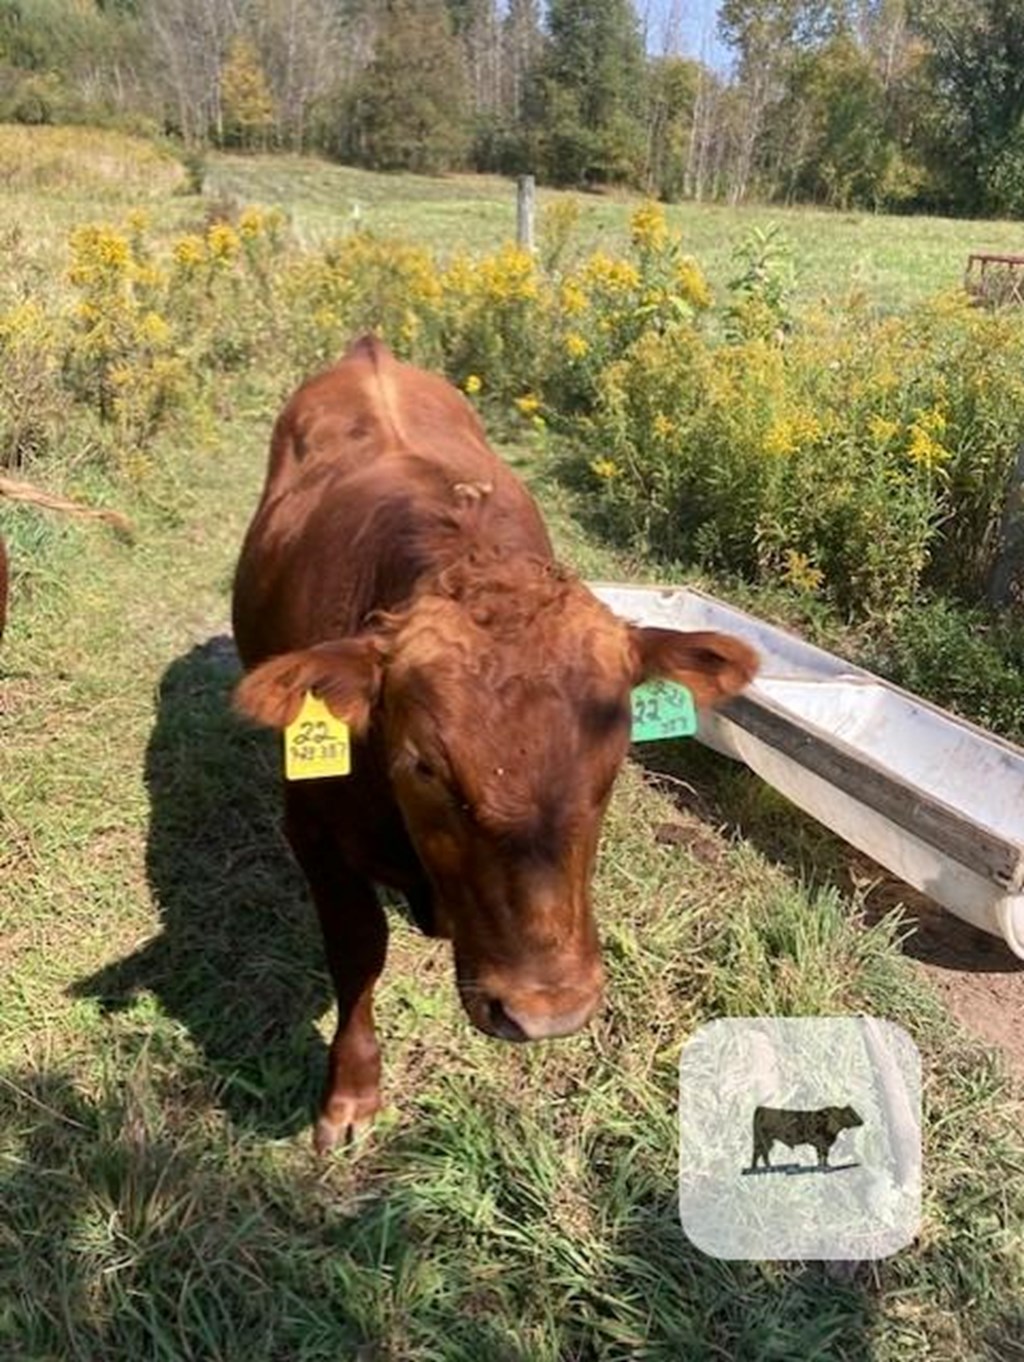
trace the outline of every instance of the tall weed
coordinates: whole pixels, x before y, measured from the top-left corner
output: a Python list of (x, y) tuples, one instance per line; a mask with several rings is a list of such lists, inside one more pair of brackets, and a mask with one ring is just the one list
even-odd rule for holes
[(793, 315), (790, 302), (791, 272), (785, 241), (774, 230), (753, 234), (740, 250), (730, 293), (715, 303), (700, 267), (657, 205), (647, 203), (633, 213), (627, 250), (573, 255), (571, 214), (558, 227), (546, 263), (511, 244), (488, 255), (442, 259), (422, 246), (356, 231), (311, 253), (290, 242), (282, 215), (252, 208), (166, 242), (139, 209), (122, 224), (82, 227), (71, 237), (71, 300), (57, 321), (36, 316), (19, 302), (0, 317), (0, 341), (13, 393), (0, 432), (2, 457), (15, 462), (40, 455), (69, 403), (89, 414), (128, 470), (140, 471), (148, 442), (167, 421), (204, 402), (217, 373), (273, 371), (283, 387), (335, 359), (355, 334), (374, 329), (403, 357), (443, 372), (473, 396), (555, 433), (563, 467), (588, 487), (608, 530), (650, 552), (822, 596), (853, 618), (896, 612), (928, 586), (976, 600), (990, 569), (1006, 481), (1024, 428), (1024, 322), (1018, 312), (973, 310), (962, 293), (943, 297), (898, 317), (879, 317), (858, 301)]

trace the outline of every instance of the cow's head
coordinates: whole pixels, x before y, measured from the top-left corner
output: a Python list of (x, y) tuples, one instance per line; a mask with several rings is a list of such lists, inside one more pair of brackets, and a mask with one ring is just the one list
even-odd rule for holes
[(858, 1127), (863, 1125), (863, 1120), (857, 1112), (850, 1104), (844, 1107), (831, 1109), (830, 1132), (834, 1138), (844, 1130)]
[(619, 619), (576, 579), (547, 563), (482, 565), (471, 560), (446, 570), (401, 613), (386, 617), (362, 635), (274, 658), (249, 673), (236, 692), (239, 709), (261, 722), (281, 727), (295, 719), (305, 691), (313, 691), (359, 736), (372, 725), (412, 842), (431, 882), (442, 929), (453, 941), (458, 984), (465, 1010), (480, 1030), (509, 1039), (536, 1039), (572, 1033), (588, 1019), (600, 999), (603, 971), (589, 894), (602, 819), (630, 741), (632, 688), (650, 678), (667, 678), (687, 684), (699, 705), (709, 706), (742, 690), (756, 673), (755, 653), (737, 639), (711, 632), (687, 633), (633, 626)]

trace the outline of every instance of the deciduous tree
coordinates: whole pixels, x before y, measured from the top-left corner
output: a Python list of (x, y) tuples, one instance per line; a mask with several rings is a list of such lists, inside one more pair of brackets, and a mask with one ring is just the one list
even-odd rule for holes
[(248, 147), (266, 144), (274, 123), (275, 114), (273, 98), (254, 42), (244, 34), (237, 34), (233, 39), (220, 75), (220, 89), (226, 140)]

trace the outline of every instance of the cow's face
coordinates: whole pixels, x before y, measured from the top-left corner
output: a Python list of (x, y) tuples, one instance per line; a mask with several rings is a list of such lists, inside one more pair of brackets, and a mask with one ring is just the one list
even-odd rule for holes
[(240, 708), (265, 722), (290, 723), (307, 688), (315, 691), (357, 731), (375, 725), (406, 827), (432, 886), (440, 929), (452, 940), (460, 995), (471, 1021), (486, 1033), (520, 1041), (569, 1034), (583, 1025), (601, 999), (602, 968), (589, 891), (602, 821), (630, 740), (632, 687), (657, 675), (690, 685), (699, 704), (710, 704), (742, 689), (756, 670), (754, 655), (743, 643), (720, 635), (634, 628), (618, 620), (579, 583), (562, 581), (531, 601), (530, 596), (435, 594), (422, 597), (380, 633), (275, 659), (252, 672), (239, 689)]
[(844, 1130), (858, 1127), (863, 1125), (863, 1120), (851, 1105), (840, 1108), (836, 1108), (833, 1122), (834, 1128), (833, 1134), (837, 1134)]

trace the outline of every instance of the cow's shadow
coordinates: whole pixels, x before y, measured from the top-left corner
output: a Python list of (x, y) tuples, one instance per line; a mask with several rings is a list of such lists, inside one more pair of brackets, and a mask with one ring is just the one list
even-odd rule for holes
[(219, 1096), (233, 1122), (281, 1137), (308, 1124), (327, 1050), (314, 1024), (333, 1000), (319, 934), (300, 871), (291, 858), (280, 827), (277, 752), (273, 735), (246, 727), (230, 709), (230, 691), (240, 673), (234, 647), (228, 636), (217, 636), (193, 648), (168, 666), (160, 684), (158, 713), (146, 753), (145, 776), (150, 802), (147, 860), (148, 882), (163, 930), (133, 954), (73, 986), (76, 996), (100, 997), (106, 1009), (121, 1009), (146, 990), (156, 995), (165, 1013), (182, 1023), (212, 1069)]
[(754, 1167), (746, 1167), (741, 1170), (743, 1176), (760, 1176), (776, 1174), (780, 1174), (788, 1176), (810, 1174), (828, 1175), (860, 1167), (859, 1162), (852, 1161), (841, 1164), (829, 1164), (825, 1165), (793, 1163)]

